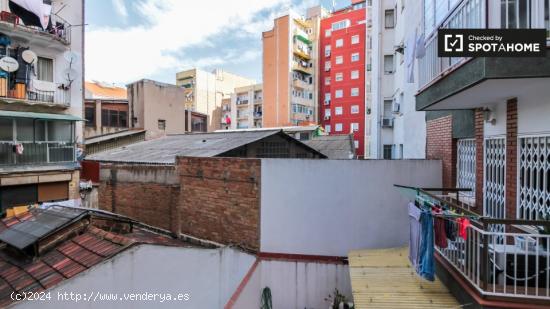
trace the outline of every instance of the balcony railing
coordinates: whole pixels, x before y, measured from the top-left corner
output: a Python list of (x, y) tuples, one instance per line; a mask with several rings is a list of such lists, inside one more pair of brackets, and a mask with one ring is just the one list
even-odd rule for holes
[[(419, 59), (419, 87), (422, 88), (441, 75), (456, 66), (466, 59), (462, 58), (452, 58), (448, 57), (442, 58), (438, 57), (437, 42), (438, 40), (437, 31), (435, 31), (426, 38), (425, 48), (426, 50), (425, 56)], [(476, 0), (464, 0), (460, 5), (456, 7), (441, 25), (439, 28), (486, 28), (486, 1)]]
[(22, 154), (18, 154), (14, 149), (15, 143), (0, 142), (0, 166), (19, 165), (36, 165), (56, 163), (66, 163), (75, 161), (75, 147), (74, 143), (54, 142), (21, 143), (23, 146), (23, 150)]
[[(420, 195), (438, 205), (442, 205), (459, 213), (476, 217), (467, 228), (466, 237), (462, 238), (458, 235), (453, 239), (447, 238), (447, 246), (443, 248), (436, 245), (435, 250), (439, 256), (438, 259), (449, 266), (449, 271), (454, 272), (460, 276), (480, 294), (484, 296), (492, 296), (522, 299), (550, 300), (550, 234), (544, 234), (537, 231), (541, 226), (550, 231), (550, 221), (538, 220), (502, 219), (480, 216), (448, 198), (450, 192), (458, 198), (460, 192), (468, 189), (416, 189), (416, 196)], [(437, 192), (442, 195), (433, 194)]]
[(56, 89), (53, 91), (44, 91), (35, 89), (27, 88), (25, 84), (16, 84), (12, 87), (9, 86), (9, 83), (6, 78), (0, 78), (0, 99), (19, 101), (35, 104), (57, 105), (67, 107), (70, 105), (70, 90)]
[(21, 19), (12, 13), (9, 8), (9, 0), (0, 0), (0, 25), (4, 28), (8, 29), (11, 28), (20, 30), (28, 33), (31, 35), (35, 35), (47, 37), (57, 40), (65, 44), (71, 44), (71, 25), (62, 18), (56, 15), (51, 15), (50, 18), (52, 27), (45, 30), (39, 27), (24, 25)]

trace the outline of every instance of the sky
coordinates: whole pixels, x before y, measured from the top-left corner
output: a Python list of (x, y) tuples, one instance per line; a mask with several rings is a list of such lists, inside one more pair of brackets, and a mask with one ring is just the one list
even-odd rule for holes
[[(174, 84), (176, 72), (195, 67), (210, 71), (217, 67), (261, 82), (261, 57), (262, 53), (261, 32), (273, 28), (273, 19), (281, 15), (290, 8), (303, 15), (308, 7), (320, 4), (328, 8), (332, 7), (331, 0), (170, 0), (95, 0), (86, 2), (86, 79), (122, 85), (144, 78), (152, 79)], [(350, 0), (336, 0), (336, 8), (348, 5)]]

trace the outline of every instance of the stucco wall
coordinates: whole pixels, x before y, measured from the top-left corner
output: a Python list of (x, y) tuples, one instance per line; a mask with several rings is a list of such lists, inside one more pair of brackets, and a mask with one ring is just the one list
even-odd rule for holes
[(273, 308), (328, 308), (330, 304), (324, 300), (330, 295), (334, 295), (335, 288), (351, 301), (352, 297), (348, 265), (284, 261), (269, 261), (263, 260), (258, 266), (254, 272), (232, 308), (238, 309), (243, 308), (260, 308), (262, 290), (266, 287), (270, 288), (272, 296)]
[(397, 184), (421, 187), (441, 187), (441, 161), (409, 160), (392, 161), (374, 160), (361, 161), (315, 160), (284, 160), (262, 159), (261, 201), (261, 252), (338, 256), (347, 256), (348, 252), (355, 249), (382, 248), (401, 246), (407, 243), (408, 239), (408, 221), (406, 207), (408, 200), (392, 185)]
[[(229, 248), (217, 249), (181, 248), (146, 245), (141, 245), (122, 253), (109, 260), (86, 271), (50, 290), (52, 301), (33, 301), (16, 304), (14, 308), (56, 308), (209, 308), (222, 308), (234, 291), (255, 260), (255, 257)], [(182, 293), (188, 293), (190, 297), (189, 301), (156, 302), (152, 301), (118, 301), (88, 302), (82, 301), (78, 303), (57, 301), (58, 292), (91, 293), (118, 293), (119, 297), (123, 297), (123, 293)]]

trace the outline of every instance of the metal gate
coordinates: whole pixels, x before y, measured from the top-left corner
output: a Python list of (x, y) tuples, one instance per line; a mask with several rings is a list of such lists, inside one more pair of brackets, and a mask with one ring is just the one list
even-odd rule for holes
[[(505, 182), (506, 176), (505, 172), (506, 166), (506, 145), (505, 138), (489, 138), (485, 140), (484, 155), (484, 216), (501, 219), (502, 218), (506, 218), (505, 195)], [(504, 232), (504, 225), (490, 225), (490, 230), (494, 232)], [(500, 238), (499, 242), (503, 240)]]
[(463, 195), (470, 197), (475, 197), (476, 177), (476, 150), (475, 139), (460, 139), (457, 143), (457, 188), (467, 188), (473, 190), (470, 192), (464, 192)]
[(519, 189), (518, 218), (530, 220), (539, 220), (550, 219), (550, 136), (534, 136), (520, 138), (519, 143)]

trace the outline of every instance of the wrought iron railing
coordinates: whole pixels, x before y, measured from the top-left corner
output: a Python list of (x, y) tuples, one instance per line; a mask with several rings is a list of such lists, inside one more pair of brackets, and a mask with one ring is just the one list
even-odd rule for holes
[(24, 84), (15, 84), (11, 86), (7, 78), (0, 77), (0, 98), (25, 101), (32, 103), (50, 104), (64, 106), (68, 107), (70, 104), (70, 91), (66, 89), (57, 89), (50, 91), (44, 91), (31, 88)]
[(20, 143), (23, 147), (23, 150), (21, 154), (16, 152), (15, 148), (19, 143), (5, 142), (0, 142), (0, 166), (19, 165), (35, 165), (55, 163), (62, 163), (73, 162), (76, 160), (75, 155), (75, 144), (66, 142), (47, 142), (25, 143)]

